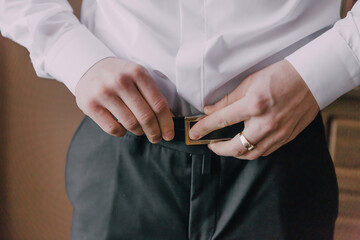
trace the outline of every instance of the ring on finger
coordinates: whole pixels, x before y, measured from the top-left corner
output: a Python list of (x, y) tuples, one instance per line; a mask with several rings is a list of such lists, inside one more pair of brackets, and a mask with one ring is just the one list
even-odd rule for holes
[(249, 151), (251, 151), (256, 147), (248, 141), (245, 137), (241, 131), (239, 134), (239, 136), (240, 140), (245, 148)]

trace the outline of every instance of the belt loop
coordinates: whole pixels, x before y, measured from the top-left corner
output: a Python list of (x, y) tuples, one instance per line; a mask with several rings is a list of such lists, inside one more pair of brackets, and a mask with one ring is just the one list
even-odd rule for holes
[(202, 163), (202, 175), (207, 175), (211, 173), (211, 160), (212, 154), (203, 154)]

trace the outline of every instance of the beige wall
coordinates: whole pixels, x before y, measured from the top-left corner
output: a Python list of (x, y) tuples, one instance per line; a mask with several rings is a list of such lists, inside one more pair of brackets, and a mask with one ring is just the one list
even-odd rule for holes
[[(66, 151), (73, 134), (82, 117), (81, 112), (77, 109), (74, 98), (62, 84), (52, 80), (41, 79), (36, 76), (29, 60), (28, 52), (20, 46), (4, 38), (0, 38), (0, 239), (13, 240), (55, 240), (69, 239), (72, 209), (65, 192), (64, 172)], [(78, 12), (80, 1), (71, 1), (74, 5)]]

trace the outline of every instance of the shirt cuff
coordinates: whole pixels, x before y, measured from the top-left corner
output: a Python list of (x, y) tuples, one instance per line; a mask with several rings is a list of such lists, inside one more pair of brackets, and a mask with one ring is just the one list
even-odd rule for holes
[(85, 73), (97, 62), (105, 58), (114, 56), (114, 54), (83, 25), (79, 25), (63, 34), (52, 47), (50, 51), (46, 54), (45, 63), (45, 67), (48, 73), (55, 79), (64, 83), (71, 92), (75, 95), (75, 89), (78, 82)]
[(358, 59), (353, 55), (352, 51), (346, 42), (338, 33), (335, 29), (331, 29), (308, 44), (298, 50), (286, 58), (294, 67), (296, 69), (307, 85), (315, 98), (321, 110), (339, 97), (357, 86), (355, 79), (360, 72)]

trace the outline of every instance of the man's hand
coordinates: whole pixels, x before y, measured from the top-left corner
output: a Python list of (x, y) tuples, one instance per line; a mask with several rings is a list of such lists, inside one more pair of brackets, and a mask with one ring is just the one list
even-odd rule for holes
[(315, 118), (319, 110), (318, 104), (305, 83), (297, 72), (288, 61), (283, 60), (253, 74), (246, 78), (236, 89), (214, 105), (205, 107), (204, 112), (208, 115), (193, 126), (190, 132), (190, 138), (197, 139), (205, 135), (210, 132), (244, 120), (245, 126), (243, 133), (247, 140), (255, 146), (255, 150), (249, 151), (243, 146), (238, 135), (228, 141), (209, 144), (209, 148), (218, 155), (227, 156), (232, 156), (241, 159), (253, 160), (259, 157), (268, 155), (280, 147), (293, 139)]
[(153, 80), (144, 68), (134, 63), (115, 58), (106, 58), (95, 64), (81, 79), (76, 87), (76, 100), (77, 104), (82, 111), (91, 118), (106, 132), (115, 136), (123, 136), (127, 130), (137, 135), (141, 135), (145, 133), (151, 143), (158, 143), (162, 138), (170, 141), (174, 136), (173, 122), (171, 113), (166, 100), (160, 92)]

